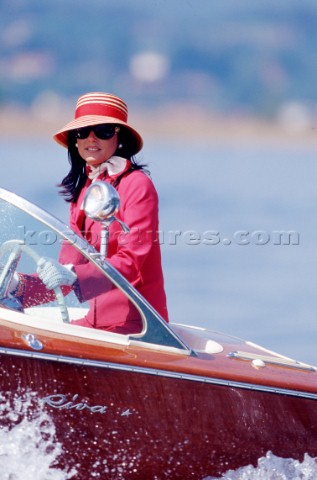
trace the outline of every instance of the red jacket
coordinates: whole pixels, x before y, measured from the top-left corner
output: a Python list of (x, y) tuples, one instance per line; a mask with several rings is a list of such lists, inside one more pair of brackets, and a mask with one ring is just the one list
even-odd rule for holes
[[(130, 227), (130, 233), (124, 235), (118, 222), (113, 222), (110, 226), (109, 233), (108, 260), (145, 298), (160, 314), (168, 322), (168, 316), (161, 260), (161, 255), (158, 234), (159, 229), (158, 220), (158, 196), (151, 179), (141, 171), (136, 170), (127, 173), (123, 176), (117, 188), (120, 198), (120, 209), (116, 216)], [(74, 264), (83, 300), (88, 300), (92, 299), (89, 312), (84, 320), (77, 322), (83, 325), (126, 333), (132, 330), (141, 331), (141, 320), (135, 308), (127, 298), (116, 288), (109, 288), (101, 275), (97, 273), (95, 268), (86, 263), (82, 264), (83, 259), (76, 250), (66, 244), (62, 249), (60, 259), (61, 263)], [(101, 224), (86, 217), (81, 208), (86, 190), (92, 182), (88, 179), (78, 198), (77, 202), (71, 204), (70, 215), (70, 226), (76, 233), (85, 238), (99, 251)], [(116, 178), (103, 175), (103, 180), (113, 184)]]

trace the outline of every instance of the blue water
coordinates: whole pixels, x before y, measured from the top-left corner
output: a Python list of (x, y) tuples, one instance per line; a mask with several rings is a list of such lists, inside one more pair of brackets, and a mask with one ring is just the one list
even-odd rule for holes
[[(308, 363), (317, 364), (316, 340), (317, 336), (317, 222), (316, 218), (317, 202), (317, 147), (301, 144), (281, 145), (264, 143), (226, 144), (194, 142), (183, 143), (149, 140), (140, 159), (148, 163), (160, 197), (160, 217), (162, 252), (170, 316), (172, 321), (196, 325), (242, 337), (288, 356)], [(33, 141), (2, 139), (0, 149), (2, 172), (0, 186), (13, 191), (36, 203), (67, 222), (67, 206), (57, 194), (56, 185), (68, 171), (66, 151), (49, 140)], [(268, 453), (259, 463), (257, 468), (228, 473), (224, 478), (237, 480), (250, 479), (258, 480), (306, 478), (312, 480), (317, 478), (316, 461), (307, 457), (303, 464), (278, 459)], [(19, 471), (15, 461), (17, 452), (5, 451), (0, 462), (1, 478), (10, 480), (13, 471), (16, 479), (34, 478), (31, 470), (27, 478), (24, 465)], [(31, 444), (30, 453), (44, 469), (40, 480), (71, 478), (62, 472), (52, 472), (45, 451), (34, 450)], [(1, 433), (7, 438), (13, 436), (11, 444), (18, 450), (24, 434), (16, 431)], [(30, 421), (28, 425), (29, 439), (38, 435), (38, 424)], [(279, 242), (277, 232), (293, 232), (288, 245), (285, 239)]]

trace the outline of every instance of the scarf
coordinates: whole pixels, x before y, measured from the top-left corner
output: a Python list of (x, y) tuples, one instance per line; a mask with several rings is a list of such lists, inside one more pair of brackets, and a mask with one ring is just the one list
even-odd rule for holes
[(127, 163), (127, 159), (117, 156), (113, 156), (109, 158), (109, 159), (97, 166), (89, 166), (87, 170), (88, 177), (93, 181), (97, 179), (101, 174), (107, 171), (108, 175), (111, 177), (119, 174), (125, 170)]

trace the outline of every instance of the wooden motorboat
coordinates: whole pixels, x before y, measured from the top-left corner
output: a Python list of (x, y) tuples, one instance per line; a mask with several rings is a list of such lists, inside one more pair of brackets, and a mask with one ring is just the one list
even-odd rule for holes
[[(209, 476), (218, 477), (228, 470), (254, 464), (270, 450), (275, 456), (302, 460), (305, 453), (317, 457), (317, 373), (315, 367), (287, 358), (244, 340), (193, 326), (166, 323), (139, 293), (107, 262), (95, 250), (60, 221), (38, 207), (8, 191), (0, 188), (0, 262), (2, 266), (0, 277), (0, 404), (10, 405), (14, 412), (16, 399), (27, 404), (27, 408), (0, 417), (0, 427), (10, 429), (20, 423), (24, 415), (33, 416), (40, 410), (47, 412), (55, 427), (56, 441), (61, 443), (62, 451), (57, 460), (57, 466), (78, 480), (97, 478), (116, 480), (193, 479), (201, 480)], [(140, 313), (143, 323), (142, 332), (132, 335), (122, 335), (70, 324), (69, 319), (81, 318), (89, 306), (80, 303), (72, 292), (65, 296), (58, 290), (56, 299), (24, 309), (7, 289), (14, 271), (34, 273), (36, 260), (43, 255), (58, 258), (61, 242), (69, 241), (130, 300)]]

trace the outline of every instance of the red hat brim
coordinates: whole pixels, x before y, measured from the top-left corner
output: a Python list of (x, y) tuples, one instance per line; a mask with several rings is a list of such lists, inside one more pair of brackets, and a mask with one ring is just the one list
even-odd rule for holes
[(143, 140), (140, 134), (133, 128), (127, 123), (114, 117), (95, 115), (85, 115), (73, 120), (68, 123), (60, 130), (53, 136), (54, 140), (61, 145), (66, 148), (68, 148), (68, 135), (70, 131), (80, 128), (88, 126), (104, 124), (111, 124), (122, 125), (130, 136), (132, 141), (133, 147), (134, 152), (131, 152), (133, 155), (137, 153), (142, 149), (143, 145)]

